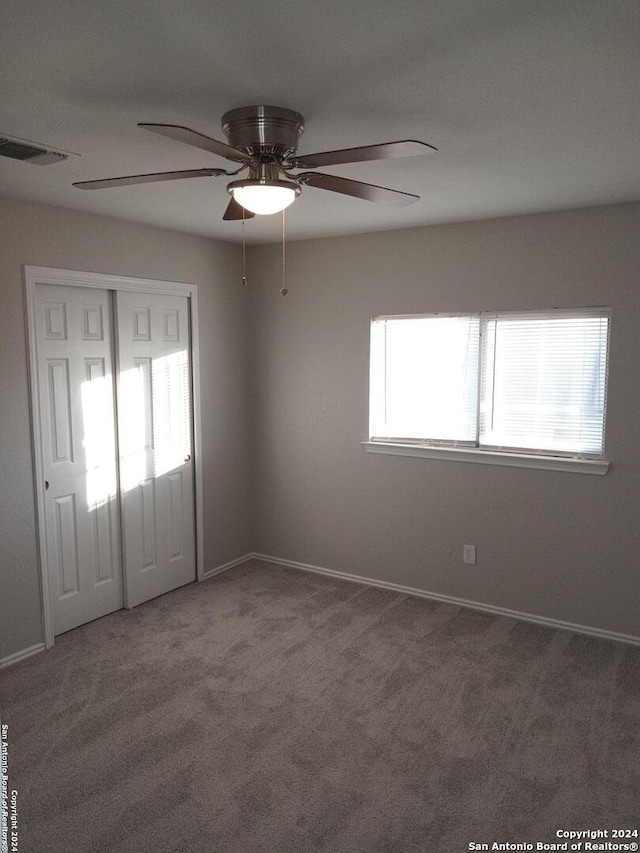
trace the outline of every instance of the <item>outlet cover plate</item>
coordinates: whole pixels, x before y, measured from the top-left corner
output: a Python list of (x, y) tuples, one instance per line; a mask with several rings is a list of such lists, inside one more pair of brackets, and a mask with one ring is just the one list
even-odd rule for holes
[(471, 565), (476, 565), (476, 546), (472, 545), (465, 544), (463, 547), (463, 563)]

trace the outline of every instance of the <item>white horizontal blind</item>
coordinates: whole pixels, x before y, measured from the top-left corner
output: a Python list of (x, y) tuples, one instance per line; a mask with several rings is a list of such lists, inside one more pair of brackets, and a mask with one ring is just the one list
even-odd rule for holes
[(600, 455), (604, 446), (604, 418), (606, 387), (609, 313), (605, 309), (513, 314), (482, 315), (482, 360), (480, 430), (480, 446), (577, 455)]
[(477, 440), (479, 337), (479, 316), (439, 316), (430, 316), (373, 318), (371, 332), (370, 434), (373, 439), (379, 438), (475, 444)]

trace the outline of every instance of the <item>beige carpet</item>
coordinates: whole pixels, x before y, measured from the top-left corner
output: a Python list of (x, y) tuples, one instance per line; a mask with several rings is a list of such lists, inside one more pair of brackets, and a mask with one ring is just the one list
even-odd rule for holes
[(128, 612), (122, 611), (59, 637), (55, 648), (0, 673), (3, 722), (10, 724), (10, 787), (19, 790), (20, 853), (329, 853), (454, 853), (469, 850), (469, 843), (557, 841), (557, 829), (626, 828), (637, 826), (640, 785), (640, 648), (563, 632), (252, 561), (201, 585), (187, 587)]

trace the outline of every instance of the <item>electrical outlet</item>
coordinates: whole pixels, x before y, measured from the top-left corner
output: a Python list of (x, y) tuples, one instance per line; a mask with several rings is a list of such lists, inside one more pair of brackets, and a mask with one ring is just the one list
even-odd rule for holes
[(472, 545), (465, 544), (463, 547), (463, 563), (471, 565), (476, 565), (476, 546)]

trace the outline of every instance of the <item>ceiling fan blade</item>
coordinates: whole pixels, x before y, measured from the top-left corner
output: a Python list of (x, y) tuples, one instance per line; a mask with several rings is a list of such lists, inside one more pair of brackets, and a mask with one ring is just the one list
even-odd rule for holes
[(138, 126), (153, 132), (210, 152), (236, 162), (251, 162), (252, 157), (244, 152), (217, 140), (183, 126), (148, 123), (138, 123)]
[(366, 146), (322, 152), (297, 157), (293, 162), (292, 168), (314, 168), (340, 164), (386, 159), (399, 157), (419, 155), (438, 150), (433, 146), (416, 140), (405, 140)]
[(327, 174), (311, 172), (298, 174), (296, 178), (300, 183), (374, 202), (379, 204), (398, 205), (407, 205), (419, 200), (419, 196), (366, 183)]
[(252, 218), (256, 215), (252, 212), (243, 208), (234, 198), (231, 198), (223, 216), (223, 220), (227, 221), (234, 220), (239, 220)]
[(158, 182), (200, 177), (215, 177), (226, 174), (225, 169), (211, 169), (205, 168), (203, 169), (187, 170), (127, 176), (73, 183), (73, 187), (84, 189), (98, 189), (139, 184), (151, 182)]

